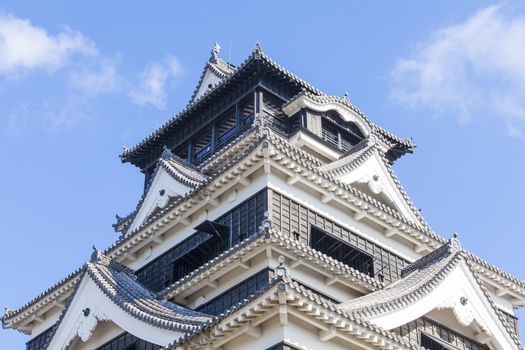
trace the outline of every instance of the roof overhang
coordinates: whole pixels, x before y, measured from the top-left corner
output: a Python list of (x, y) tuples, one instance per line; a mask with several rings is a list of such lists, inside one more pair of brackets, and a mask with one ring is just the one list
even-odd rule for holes
[(475, 340), (484, 343), (491, 342), (494, 347), (501, 350), (519, 349), (503, 327), (491, 304), (473, 276), (466, 262), (462, 262), (455, 269), (434, 291), (416, 303), (390, 313), (369, 318), (368, 321), (386, 329), (392, 329), (398, 327), (427, 314), (434, 309), (438, 310), (451, 309), (456, 319), (461, 325), (473, 327), (477, 333)]
[(343, 343), (349, 348), (383, 349), (412, 350), (419, 349), (418, 346), (390, 332), (381, 329), (339, 311), (334, 306), (315, 298), (312, 293), (285, 277), (275, 280), (266, 291), (240, 304), (209, 326), (198, 330), (168, 347), (170, 349), (201, 349), (218, 348), (229, 344), (239, 337), (248, 335), (253, 338), (260, 338), (265, 336), (265, 325), (271, 320), (276, 319), (283, 332), (282, 337), (292, 344), (301, 348), (306, 345), (301, 346), (303, 339), (298, 339), (296, 334), (287, 334), (286, 329), (291, 327), (295, 322), (306, 323), (315, 331), (320, 347), (328, 342), (337, 340), (339, 344)]
[(434, 310), (451, 309), (457, 321), (462, 326), (471, 327), (477, 341), (487, 344), (491, 343), (491, 349), (506, 350), (521, 348), (516, 332), (510, 328), (480, 279), (472, 270), (467, 257), (462, 251), (458, 241), (454, 237), (447, 244), (410, 265), (403, 270), (401, 279), (379, 291), (341, 304), (341, 308), (381, 328), (391, 330), (406, 324), (428, 314)]
[(86, 274), (78, 286), (75, 296), (70, 302), (66, 312), (62, 315), (59, 326), (55, 331), (50, 343), (47, 348), (51, 350), (60, 349), (67, 349), (68, 345), (77, 337), (84, 342), (88, 342), (93, 334), (99, 322), (112, 322), (122, 329), (142, 339), (157, 345), (165, 346), (175, 339), (183, 336), (183, 332), (172, 331), (153, 326), (134, 317), (123, 310), (107, 297)]

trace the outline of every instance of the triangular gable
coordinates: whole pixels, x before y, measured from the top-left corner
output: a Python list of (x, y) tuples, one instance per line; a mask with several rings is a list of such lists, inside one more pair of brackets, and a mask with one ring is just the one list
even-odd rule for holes
[(127, 223), (121, 231), (130, 232), (136, 229), (152, 215), (169, 204), (183, 197), (206, 181), (208, 177), (194, 169), (183, 160), (173, 155), (169, 149), (165, 148), (163, 153), (163, 157), (158, 162), (149, 183), (146, 188), (143, 196), (134, 212), (124, 219), (120, 219), (121, 221), (126, 220)]
[(318, 169), (333, 176), (338, 180), (346, 184), (348, 184), (365, 193), (376, 200), (397, 211), (408, 220), (428, 228), (428, 225), (419, 213), (404, 190), (384, 156), (383, 150), (377, 143), (375, 136), (372, 136), (365, 139), (347, 154), (340, 159), (322, 166)]
[(191, 102), (196, 101), (208, 91), (212, 89), (222, 81), (234, 73), (234, 66), (226, 62), (219, 57), (221, 48), (216, 42), (211, 51), (211, 56), (205, 66), (194, 93), (191, 99)]
[(451, 309), (459, 325), (472, 328), (477, 335), (475, 340), (491, 344), (491, 349), (507, 350), (514, 349), (522, 349), (516, 334), (508, 326), (482, 283), (472, 270), (467, 258), (456, 239), (451, 239), (447, 244), (404, 269), (402, 278), (384, 289), (341, 304), (340, 308), (384, 329), (390, 330), (399, 327), (437, 310)]
[(82, 279), (78, 283), (74, 292), (68, 301), (68, 305), (61, 315), (46, 348), (51, 350), (66, 349), (71, 342), (77, 338), (84, 342), (88, 342), (96, 328), (99, 322), (111, 321), (120, 328), (139, 338), (155, 344), (164, 346), (190, 332), (197, 327), (211, 321), (210, 317), (165, 301), (159, 301), (154, 294), (135, 281), (133, 271), (118, 263), (111, 260), (96, 250), (91, 261), (86, 264)]

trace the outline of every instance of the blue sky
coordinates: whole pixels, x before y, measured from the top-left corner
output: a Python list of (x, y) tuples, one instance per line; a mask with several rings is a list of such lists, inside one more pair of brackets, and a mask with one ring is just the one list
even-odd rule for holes
[[(123, 146), (132, 146), (187, 104), (214, 42), (222, 44), (224, 58), (238, 64), (244, 60), (259, 40), (265, 52), (299, 76), (328, 94), (341, 95), (348, 90), (351, 100), (378, 124), (403, 137), (411, 136), (418, 147), (415, 153), (396, 162), (395, 171), (409, 194), (434, 229), (446, 238), (457, 231), (463, 246), (510, 273), (525, 279), (523, 247), (525, 242), (522, 220), (525, 216), (525, 156), (525, 7), (523, 2), (451, 1), (429, 2), (376, 2), (324, 1), (318, 5), (292, 1), (179, 3), (161, 1), (145, 3), (117, 2), (33, 2), (0, 0), (0, 155), (2, 162), (0, 177), (0, 206), (2, 253), (0, 293), (0, 307), (18, 307), (89, 259), (92, 243), (104, 248), (117, 238), (111, 227), (115, 214), (125, 215), (133, 209), (142, 192), (143, 176), (130, 164), (121, 164), (118, 157)], [(0, 344), (7, 349), (22, 348), (27, 338), (13, 331), (0, 331)]]

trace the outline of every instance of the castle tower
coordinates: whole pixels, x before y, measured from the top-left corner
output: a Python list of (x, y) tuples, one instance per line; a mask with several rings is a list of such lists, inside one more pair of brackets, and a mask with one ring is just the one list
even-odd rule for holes
[(268, 57), (259, 44), (239, 67), (222, 60), (219, 45), (214, 46), (188, 106), (136, 145), (123, 151), (121, 161), (135, 166), (145, 175), (144, 192), (133, 212), (118, 219), (114, 226), (120, 237), (103, 252), (94, 248), (91, 260), (17, 310), (7, 310), (2, 318), (3, 327), (29, 334), (27, 350), (60, 349), (133, 350), (154, 349), (416, 349), (445, 349), (502, 350), (521, 349), (514, 310), (525, 304), (525, 283), (463, 249), (456, 237), (446, 239), (434, 232), (413, 204), (391, 168), (397, 159), (415, 150), (414, 144), (381, 128), (350, 102), (347, 96), (327, 96)]

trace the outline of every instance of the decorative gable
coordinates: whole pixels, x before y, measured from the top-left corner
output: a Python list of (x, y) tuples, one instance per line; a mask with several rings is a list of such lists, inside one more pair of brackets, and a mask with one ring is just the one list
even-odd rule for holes
[(349, 152), (339, 159), (335, 161), (319, 167), (319, 170), (326, 172), (345, 184), (348, 184), (366, 194), (381, 203), (397, 211), (408, 220), (424, 226), (428, 226), (412, 203), (403, 189), (385, 158), (383, 153), (382, 146), (378, 144), (377, 137), (371, 135), (357, 145)]
[[(136, 210), (125, 218), (119, 218), (119, 221), (115, 226), (120, 232), (130, 232), (139, 227), (147, 219), (174, 201), (179, 200), (206, 181), (208, 177), (201, 173), (181, 159), (173, 155), (169, 149), (165, 147), (161, 159), (159, 159), (149, 183), (144, 193), (143, 197), (139, 202)], [(119, 226), (119, 222), (123, 224)]]
[(196, 89), (192, 97), (191, 102), (193, 102), (199, 99), (209, 91), (219, 84), (226, 78), (230, 76), (234, 73), (234, 66), (226, 62), (220, 58), (220, 54), (221, 48), (217, 42), (211, 50), (211, 56), (206, 64)]
[(402, 326), (431, 313), (442, 310), (450, 310), (456, 322), (463, 327), (469, 327), (476, 341), (485, 344), (490, 344), (492, 349), (506, 350), (515, 349), (521, 349), (517, 335), (509, 327), (480, 280), (471, 269), (470, 264), (457, 239), (453, 238), (439, 249), (429, 254), (403, 270), (401, 279), (381, 290), (341, 304), (341, 309), (384, 329), (391, 330)]
[(100, 322), (111, 322), (123, 330), (151, 343), (165, 346), (175, 339), (180, 338), (197, 327), (208, 322), (211, 318), (203, 314), (186, 309), (166, 301), (157, 300), (156, 295), (135, 281), (134, 271), (110, 259), (95, 249), (90, 262), (86, 262), (83, 275), (70, 299), (44, 349), (65, 350), (74, 340), (78, 339), (85, 343), (89, 342)]

